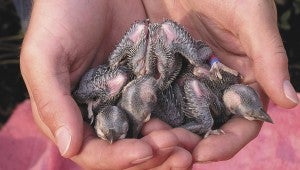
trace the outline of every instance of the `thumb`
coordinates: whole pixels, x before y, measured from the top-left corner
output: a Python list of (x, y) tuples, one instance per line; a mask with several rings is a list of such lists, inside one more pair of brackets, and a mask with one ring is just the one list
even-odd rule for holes
[[(41, 45), (38, 49), (29, 47), (28, 43), (25, 42), (22, 49), (20, 63), (22, 74), (30, 95), (34, 117), (37, 124), (42, 130), (58, 147), (61, 154), (65, 157), (71, 157), (75, 155), (79, 152), (83, 138), (83, 120), (79, 109), (76, 103), (73, 99), (70, 93), (70, 81), (69, 72), (67, 66), (63, 66), (66, 62), (59, 61), (64, 60), (63, 57), (56, 58), (51, 56), (46, 56), (51, 53), (45, 48), (50, 47)], [(55, 51), (53, 56), (58, 56), (62, 54), (58, 49), (56, 54)], [(44, 53), (40, 52), (44, 50)]]
[[(60, 100), (53, 101), (49, 100), (49, 103), (41, 107), (41, 103), (37, 104), (35, 100), (31, 98), (31, 103), (34, 116), (35, 120), (37, 124), (48, 137), (55, 143), (59, 150), (62, 156), (70, 158), (79, 153), (82, 144), (83, 136), (82, 138), (83, 132), (82, 128), (83, 122), (80, 113), (76, 108), (76, 104), (66, 97), (61, 96)], [(57, 106), (58, 103), (61, 106)]]
[[(286, 108), (291, 108), (298, 104), (299, 100), (295, 91), (289, 80), (288, 65), (287, 56), (277, 26), (277, 21), (275, 7), (271, 9), (271, 5), (264, 1), (264, 4), (257, 4), (258, 6), (249, 7), (253, 17), (249, 19), (244, 19), (252, 22), (243, 22), (240, 31), (240, 38), (241, 42), (246, 50), (247, 54), (253, 61), (254, 74), (256, 79), (261, 86), (270, 98), (274, 102), (279, 105)], [(249, 12), (247, 16), (249, 17)]]

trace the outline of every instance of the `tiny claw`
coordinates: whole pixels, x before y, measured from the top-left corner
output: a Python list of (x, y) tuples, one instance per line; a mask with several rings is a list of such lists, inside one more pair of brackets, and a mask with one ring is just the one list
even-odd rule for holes
[(94, 117), (92, 117), (91, 116), (89, 125), (92, 125), (94, 121)]
[(221, 79), (223, 78), (220, 72), (219, 71), (216, 73), (218, 78)]
[(214, 55), (211, 55), (210, 60), (209, 58), (209, 62), (211, 67), (211, 72), (213, 72), (215, 74), (217, 78), (221, 79), (223, 78), (220, 72), (220, 67), (218, 65), (220, 62), (218, 58)]
[(223, 78), (220, 72), (220, 68), (218, 66), (218, 62), (214, 62), (211, 67), (211, 70), (216, 76), (218, 78), (221, 80)]
[(88, 124), (92, 125), (94, 121), (94, 117), (93, 110), (92, 111), (93, 104), (92, 103), (88, 103), (88, 109), (87, 107), (88, 113), (88, 117), (90, 121), (90, 123)]
[(148, 18), (143, 21), (148, 24), (150, 23), (150, 19)]
[(208, 137), (210, 135), (222, 135), (226, 133), (221, 129), (216, 129), (214, 130), (210, 130), (204, 135), (204, 139)]

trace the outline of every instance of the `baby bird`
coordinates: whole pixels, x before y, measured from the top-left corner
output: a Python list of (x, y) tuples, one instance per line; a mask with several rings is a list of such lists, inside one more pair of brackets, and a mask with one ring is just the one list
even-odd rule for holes
[(226, 89), (223, 95), (223, 100), (226, 107), (232, 114), (241, 116), (249, 120), (258, 120), (273, 123), (273, 122), (270, 116), (264, 111), (258, 95), (257, 94), (250, 86), (248, 86), (241, 84), (235, 84)]
[(113, 106), (109, 105), (102, 108), (99, 107), (93, 110), (96, 114), (95, 122), (94, 127), (97, 136), (112, 143), (117, 140), (126, 138), (127, 133), (129, 128), (129, 124), (127, 116), (125, 111), (115, 106)]
[(107, 65), (99, 65), (98, 67), (90, 69), (81, 79), (77, 88), (73, 93), (73, 96), (78, 103), (84, 103), (88, 105), (88, 117), (91, 121), (90, 123), (92, 124), (94, 120), (94, 113), (93, 109), (96, 107), (100, 107), (109, 104), (114, 103), (119, 96), (122, 89), (128, 82), (130, 79), (130, 74), (127, 69), (123, 66), (118, 67), (114, 69), (110, 69)]
[(119, 101), (118, 106), (127, 112), (130, 124), (129, 134), (128, 135), (135, 138), (137, 137), (144, 123), (150, 120), (151, 113), (156, 106), (157, 100), (157, 93), (158, 89), (156, 85), (156, 79), (151, 76), (147, 75), (140, 77), (128, 83), (124, 88), (122, 92), (122, 96)]
[[(227, 110), (226, 114), (240, 115), (245, 118), (249, 120), (259, 120), (268, 122), (272, 123), (272, 119), (263, 109), (261, 101), (258, 96), (254, 89), (246, 85), (240, 84), (241, 78), (240, 74), (236, 71), (224, 65), (215, 58), (213, 58), (212, 67), (210, 71), (213, 77), (211, 83), (212, 83), (211, 88), (215, 90), (221, 101), (224, 103)], [(216, 89), (220, 89), (219, 91)]]
[[(239, 84), (241, 80), (241, 77), (237, 71), (231, 69), (215, 59), (214, 60), (210, 69), (206, 65), (200, 66), (188, 66), (193, 74), (192, 76), (189, 72), (185, 73), (188, 77), (196, 76), (198, 80), (186, 81), (192, 78), (185, 78), (183, 81), (185, 84), (184, 92), (185, 98), (185, 104), (188, 108), (184, 110), (185, 114), (189, 118), (182, 127), (196, 133), (205, 134), (205, 137), (212, 133), (213, 134), (221, 132), (218, 128), (231, 118), (232, 115), (239, 115), (244, 117), (249, 120), (259, 120), (268, 122), (272, 122), (270, 116), (263, 110), (262, 105), (256, 92), (250, 87), (245, 85)], [(185, 75), (180, 77), (186, 77)]]
[(207, 88), (205, 84), (196, 79), (197, 78), (188, 77), (184, 82), (183, 88), (184, 94), (184, 109), (183, 111), (185, 115), (188, 119), (187, 120), (181, 127), (182, 127), (192, 132), (199, 134), (204, 134), (208, 132), (212, 129), (214, 121), (211, 113), (210, 108), (212, 101), (215, 97), (211, 90)]

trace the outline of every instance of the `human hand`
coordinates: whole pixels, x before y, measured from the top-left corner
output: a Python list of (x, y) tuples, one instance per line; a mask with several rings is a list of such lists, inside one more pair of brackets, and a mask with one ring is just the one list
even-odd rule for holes
[[(273, 0), (223, 1), (218, 0), (216, 1), (205, 0), (199, 1), (195, 0), (183, 1), (158, 1), (144, 0), (143, 2), (150, 21), (155, 22), (160, 22), (165, 18), (169, 18), (176, 21), (184, 26), (196, 39), (200, 39), (209, 44), (216, 54), (224, 64), (238, 71), (244, 76), (243, 83), (250, 85), (258, 92), (266, 109), (269, 97), (277, 104), (283, 107), (288, 108), (294, 107), (298, 103), (298, 99), (295, 91), (289, 81), (289, 75), (287, 67), (287, 56), (281, 40), (277, 26), (276, 8)], [(257, 136), (260, 130), (262, 123), (258, 121), (250, 121), (240, 118), (233, 118), (220, 128), (227, 134), (223, 135), (211, 135), (207, 138), (200, 141), (199, 143), (191, 142), (189, 147), (184, 147), (189, 150), (193, 149), (193, 156), (195, 161), (202, 162), (224, 160), (229, 159), (250, 141)], [(197, 137), (191, 137), (190, 141), (197, 141)], [(181, 130), (180, 135), (187, 135)], [(147, 133), (153, 130), (146, 130)], [(166, 130), (170, 128), (165, 127)]]
[[(83, 74), (91, 67), (95, 66), (104, 62), (109, 54), (125, 32), (135, 20), (141, 20), (146, 18), (143, 6), (140, 1), (107, 1), (103, 0), (93, 1), (43, 1), (35, 0), (30, 22), (23, 44), (21, 54), (21, 70), (30, 95), (34, 117), (37, 124), (41, 129), (58, 147), (61, 154), (65, 157), (71, 159), (85, 169), (109, 169), (142, 168), (147, 169), (157, 167), (166, 168), (177, 167), (186, 168), (190, 166), (192, 162), (191, 154), (187, 151), (177, 146), (179, 142), (175, 134), (170, 131), (163, 130), (150, 133), (141, 139), (127, 139), (119, 141), (111, 145), (104, 141), (96, 137), (90, 127), (83, 122), (79, 108), (71, 96), (71, 92), (75, 85)], [(184, 158), (184, 162), (178, 160)]]

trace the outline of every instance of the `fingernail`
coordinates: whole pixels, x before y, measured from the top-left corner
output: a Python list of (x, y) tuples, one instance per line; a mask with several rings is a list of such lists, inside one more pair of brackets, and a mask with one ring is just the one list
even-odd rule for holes
[(139, 164), (144, 162), (152, 158), (154, 156), (152, 155), (148, 156), (147, 156), (143, 158), (141, 158), (131, 162), (133, 164)]
[(183, 168), (180, 168), (172, 167), (171, 170), (183, 170), (192, 169), (187, 167)]
[(66, 154), (69, 148), (71, 141), (71, 136), (67, 128), (63, 126), (59, 128), (55, 133), (56, 143), (58, 147), (61, 154), (62, 155)]
[(299, 102), (299, 100), (296, 92), (294, 88), (290, 82), (289, 80), (285, 80), (283, 84), (283, 87), (285, 95), (287, 98), (296, 104), (300, 103)]
[(170, 147), (160, 148), (158, 154), (165, 154), (169, 152), (172, 152), (173, 151), (175, 147), (173, 146)]
[(204, 154), (198, 153), (195, 155), (194, 154), (194, 158), (196, 162), (196, 163), (201, 164), (205, 164), (213, 162), (215, 162), (211, 159), (212, 158)]
[(215, 161), (199, 161), (196, 163), (202, 164), (206, 164), (214, 162)]

